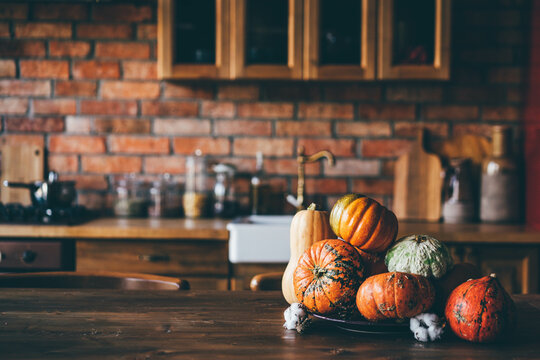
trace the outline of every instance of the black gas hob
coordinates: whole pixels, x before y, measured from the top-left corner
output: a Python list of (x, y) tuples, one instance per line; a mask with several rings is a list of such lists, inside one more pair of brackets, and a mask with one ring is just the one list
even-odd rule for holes
[(91, 220), (93, 217), (90, 211), (83, 206), (77, 205), (66, 207), (52, 208), (48, 208), (31, 205), (27, 206), (17, 203), (8, 203), (6, 204), (0, 203), (0, 224), (21, 224), (38, 225), (42, 224), (57, 225), (77, 225)]

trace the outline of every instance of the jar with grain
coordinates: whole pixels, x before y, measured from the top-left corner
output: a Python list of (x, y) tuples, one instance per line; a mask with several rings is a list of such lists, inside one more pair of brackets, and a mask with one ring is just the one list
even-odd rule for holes
[(138, 178), (136, 174), (130, 174), (114, 180), (114, 189), (113, 206), (114, 214), (119, 217), (144, 217), (147, 215), (148, 201), (148, 184), (141, 179)]
[(187, 158), (186, 163), (186, 176), (185, 191), (183, 197), (183, 205), (186, 218), (199, 218), (207, 216), (208, 200), (208, 192), (206, 182), (206, 160), (201, 151), (200, 150), (196, 150), (195, 154)]

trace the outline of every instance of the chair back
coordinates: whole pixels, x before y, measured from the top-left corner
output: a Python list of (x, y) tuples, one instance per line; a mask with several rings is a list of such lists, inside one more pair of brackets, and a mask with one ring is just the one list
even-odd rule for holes
[(283, 273), (281, 272), (270, 272), (256, 275), (251, 279), (250, 284), (250, 289), (253, 291), (281, 290), (281, 284)]
[(185, 280), (173, 277), (134, 273), (102, 272), (75, 272), (63, 271), (61, 272), (43, 272), (8, 274), (0, 274), (0, 288), (46, 288), (77, 289), (111, 289), (134, 290), (185, 290), (189, 289), (189, 283)]

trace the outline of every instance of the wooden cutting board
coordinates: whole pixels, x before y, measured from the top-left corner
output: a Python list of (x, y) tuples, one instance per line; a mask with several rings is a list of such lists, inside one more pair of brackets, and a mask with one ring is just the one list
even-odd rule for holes
[(441, 196), (443, 180), (442, 166), (440, 158), (436, 155), (428, 153), (424, 150), (424, 141), (427, 134), (426, 130), (420, 130), (416, 140), (409, 152), (399, 157), (395, 165), (394, 194), (393, 210), (398, 218), (406, 220), (439, 221), (441, 214)]
[(434, 142), (432, 145), (433, 152), (446, 159), (459, 158), (469, 158), (475, 165), (479, 166), (485, 158), (491, 155), (491, 142), (485, 137), (472, 134), (467, 134), (448, 140)]
[(31, 204), (30, 190), (26, 189), (18, 189), (3, 187), (3, 181), (6, 180), (16, 182), (32, 182), (44, 179), (44, 157), (43, 150), (40, 146), (25, 144), (10, 145), (4, 144), (0, 146), (1, 155), (0, 198), (1, 203), (20, 203), (24, 205)]

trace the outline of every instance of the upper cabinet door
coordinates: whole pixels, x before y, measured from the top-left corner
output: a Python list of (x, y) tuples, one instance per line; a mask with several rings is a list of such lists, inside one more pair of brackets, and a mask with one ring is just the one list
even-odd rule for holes
[(231, 78), (271, 79), (302, 79), (302, 0), (231, 0)]
[(159, 0), (158, 15), (158, 77), (163, 78), (178, 78), (187, 79), (206, 78), (211, 79), (228, 78), (230, 69), (229, 58), (229, 19), (228, 12), (230, 4), (228, 0)]
[(450, 43), (450, 22), (451, 0), (380, 0), (379, 38), (378, 77), (382, 79), (449, 79)]
[(361, 80), (374, 79), (375, 75), (376, 9), (376, 0), (304, 0), (304, 79), (351, 80)]

